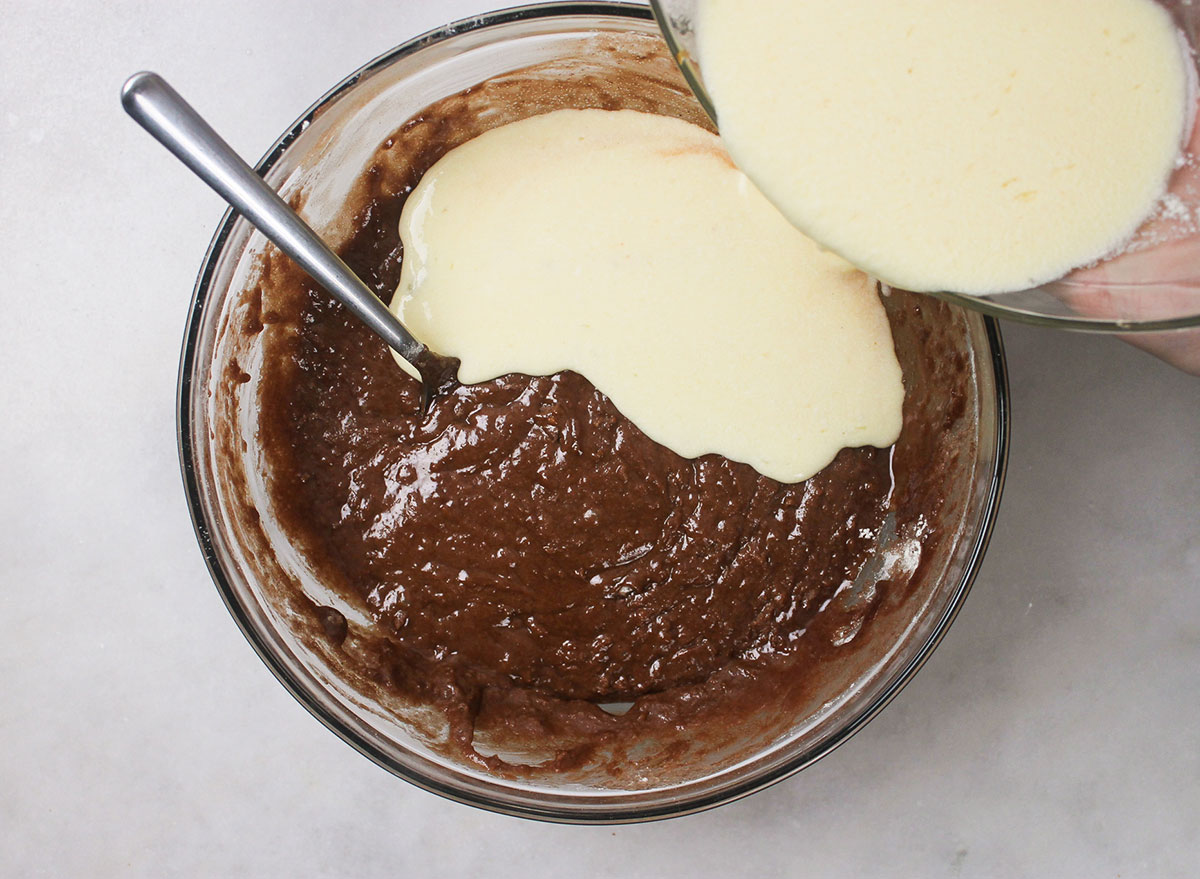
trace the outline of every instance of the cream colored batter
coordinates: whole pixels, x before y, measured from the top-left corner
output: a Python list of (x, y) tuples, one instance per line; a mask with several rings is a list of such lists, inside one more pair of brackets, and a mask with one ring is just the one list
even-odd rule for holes
[(900, 433), (904, 391), (888, 322), (872, 280), (801, 235), (731, 163), (716, 136), (681, 120), (631, 111), (563, 110), (496, 128), (451, 151), (429, 170), (406, 202), (400, 222), (405, 257), (393, 308), (413, 333), (438, 351), (461, 359), (460, 380), (471, 384), (514, 372), (541, 376), (572, 369), (586, 377), (647, 435), (687, 458), (717, 452), (783, 482), (803, 481), (829, 463), (842, 447), (891, 445)]
[(1127, 240), (1155, 206), (1180, 153), (1189, 102), (1189, 66), (1180, 36), (1165, 10), (1150, 0), (760, 0), (701, 0), (697, 31), (701, 67), (726, 145), (737, 163), (801, 230), (867, 272), (901, 288), (986, 294), (1033, 287), (1110, 254)]

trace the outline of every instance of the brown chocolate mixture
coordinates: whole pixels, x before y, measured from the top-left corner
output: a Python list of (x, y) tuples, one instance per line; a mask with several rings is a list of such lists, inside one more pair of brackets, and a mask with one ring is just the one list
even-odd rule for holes
[[(795, 694), (834, 653), (854, 649), (854, 637), (883, 603), (902, 601), (908, 582), (883, 583), (853, 604), (835, 600), (866, 564), (889, 509), (904, 522), (937, 520), (943, 451), (927, 424), (907, 423), (893, 465), (907, 475), (892, 483), (893, 450), (845, 449), (827, 469), (801, 485), (782, 485), (717, 455), (686, 460), (649, 440), (581, 376), (571, 373), (536, 378), (514, 375), (454, 391), (423, 422), (417, 415), (419, 386), (396, 366), (384, 345), (284, 260), (273, 257), (263, 280), (265, 319), (280, 328), (263, 375), (260, 426), (276, 513), (326, 580), (368, 605), (380, 628), (370, 663), (381, 684), (446, 716), (457, 753), (495, 769), (509, 765), (479, 752), (481, 738), (518, 751), (520, 737), (557, 736), (559, 767), (589, 759), (598, 745), (729, 710), (734, 722), (786, 692)], [(363, 179), (361, 207), (343, 257), (386, 301), (397, 285), (401, 255), (397, 224), (404, 196), (438, 156), (482, 130), (476, 101), (497, 99), (487, 86), (432, 107), (387, 140)], [(926, 394), (942, 400), (937, 418), (962, 419), (966, 361), (960, 357)], [(629, 106), (634, 100), (583, 80), (570, 95), (569, 106)], [(522, 116), (563, 104), (561, 88), (543, 92), (541, 105), (524, 93)], [(323, 608), (319, 620), (335, 644), (347, 636), (343, 615)], [(634, 700), (633, 709), (618, 717), (598, 705)], [(916, 309), (915, 301), (896, 293), (889, 310)], [(908, 407), (929, 416), (929, 399), (912, 400)]]

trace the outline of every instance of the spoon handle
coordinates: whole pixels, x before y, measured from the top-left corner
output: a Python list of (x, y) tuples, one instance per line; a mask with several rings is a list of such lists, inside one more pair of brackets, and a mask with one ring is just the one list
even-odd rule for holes
[(432, 353), (406, 330), (397, 318), (299, 216), (262, 180), (171, 86), (157, 74), (142, 71), (127, 79), (120, 96), (126, 112), (295, 262), (408, 361), (417, 365)]

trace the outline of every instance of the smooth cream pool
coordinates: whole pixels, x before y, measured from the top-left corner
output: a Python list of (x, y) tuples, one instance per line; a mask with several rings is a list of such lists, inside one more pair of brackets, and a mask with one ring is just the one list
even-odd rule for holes
[(782, 482), (799, 482), (819, 471), (844, 447), (891, 446), (901, 431), (904, 390), (887, 318), (871, 279), (801, 235), (731, 163), (716, 136), (682, 120), (632, 111), (569, 110), (536, 116), (487, 132), (447, 154), (427, 172), (405, 205), (400, 224), (405, 253), (394, 308), (412, 332), (436, 350), (461, 358), (460, 380), (475, 384), (510, 373), (549, 375), (568, 369), (583, 374), (647, 435), (688, 459), (716, 452)]

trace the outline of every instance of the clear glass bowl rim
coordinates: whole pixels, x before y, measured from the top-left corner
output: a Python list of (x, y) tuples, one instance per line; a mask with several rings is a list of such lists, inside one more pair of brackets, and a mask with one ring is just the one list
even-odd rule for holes
[[(891, 685), (827, 739), (766, 771), (712, 793), (654, 807), (621, 808), (618, 804), (596, 809), (551, 803), (538, 807), (510, 803), (499, 798), (444, 783), (397, 763), (374, 744), (340, 722), (278, 658), (241, 605), (221, 564), (203, 502), (193, 442), (193, 393), (205, 391), (196, 381), (198, 345), (203, 327), (202, 319), (221, 257), (238, 217), (232, 209), (225, 212), (209, 245), (195, 285), (182, 347), (177, 386), (177, 439), (182, 478), (195, 534), (213, 582), (239, 629), (269, 670), (302, 706), (333, 733), (377, 765), (420, 788), (453, 801), (512, 816), (569, 824), (638, 823), (696, 813), (745, 797), (797, 773), (839, 747), (880, 712), (913, 677), (941, 641), (971, 588), (992, 534), (1006, 472), (1010, 430), (1009, 385), (1004, 348), (996, 320), (983, 317), (995, 387), (996, 434), (987, 491), (975, 541), (949, 603), (928, 638)], [(307, 109), (254, 167), (260, 175), (266, 175), (284, 154), (287, 148), (320, 112), (363, 77), (425, 47), (467, 32), (507, 23), (548, 17), (607, 16), (653, 20), (649, 6), (625, 2), (549, 2), (514, 7), (449, 23), (414, 38), (377, 57), (341, 81)]]

